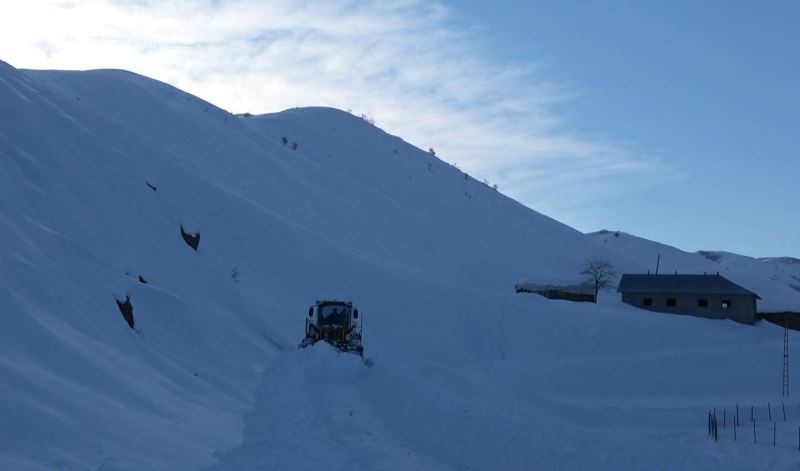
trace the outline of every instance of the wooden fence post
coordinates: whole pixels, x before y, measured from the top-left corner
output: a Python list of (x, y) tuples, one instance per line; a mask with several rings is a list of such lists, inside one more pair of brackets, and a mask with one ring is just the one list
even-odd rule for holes
[(768, 404), (768, 411), (770, 423), (772, 421), (771, 412), (771, 407), (769, 401)]
[(714, 432), (714, 428), (715, 424), (714, 423), (715, 419), (713, 413), (711, 416), (711, 439), (715, 441), (714, 434), (717, 432)]

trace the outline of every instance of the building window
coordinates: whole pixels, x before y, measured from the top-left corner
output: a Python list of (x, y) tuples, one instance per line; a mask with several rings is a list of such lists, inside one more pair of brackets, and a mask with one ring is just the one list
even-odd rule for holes
[(731, 305), (732, 305), (730, 300), (724, 300), (721, 302), (721, 306), (723, 309), (727, 309), (731, 307)]
[(698, 307), (708, 307), (708, 299), (699, 299), (698, 302)]
[(653, 299), (651, 298), (644, 298), (643, 303), (644, 306), (652, 306), (653, 304)]
[(675, 307), (676, 305), (676, 299), (674, 298), (668, 298), (666, 301), (667, 308), (668, 307)]

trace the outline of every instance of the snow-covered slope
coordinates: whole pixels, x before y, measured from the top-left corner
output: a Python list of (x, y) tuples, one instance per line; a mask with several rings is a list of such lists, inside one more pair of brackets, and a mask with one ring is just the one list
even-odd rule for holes
[[(0, 62), (0, 469), (624, 469), (749, 469), (754, 464), (789, 469), (798, 463), (793, 434), (780, 449), (708, 444), (703, 429), (708, 407), (772, 399), (780, 388), (780, 329), (767, 325), (753, 328), (726, 322), (640, 312), (604, 295), (600, 305), (579, 305), (512, 293), (514, 283), (525, 277), (571, 279), (586, 257), (603, 257), (637, 272), (647, 267), (551, 219), (522, 206), (450, 166), (347, 113), (325, 108), (299, 109), (258, 117), (238, 117), (164, 84), (125, 71), (84, 72), (22, 71)], [(298, 352), (305, 310), (315, 298), (351, 298), (363, 313), (365, 350), (376, 363), (372, 369), (323, 345)], [(114, 301), (131, 296), (136, 330), (129, 329)], [(179, 226), (202, 235), (195, 252), (181, 238)]]
[(759, 259), (726, 252), (706, 251), (691, 253), (660, 243), (631, 235), (623, 232), (602, 230), (586, 236), (598, 242), (605, 248), (609, 248), (646, 266), (651, 273), (655, 272), (657, 260), (660, 254), (660, 273), (718, 273), (748, 289), (757, 293), (761, 298), (758, 306), (760, 312), (800, 311), (800, 261), (788, 257)]

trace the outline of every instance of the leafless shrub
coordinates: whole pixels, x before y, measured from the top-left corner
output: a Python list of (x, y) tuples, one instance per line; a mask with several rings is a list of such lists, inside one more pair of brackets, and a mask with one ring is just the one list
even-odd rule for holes
[(197, 252), (200, 240), (200, 235), (199, 231), (194, 234), (187, 233), (182, 225), (180, 225), (180, 229), (181, 235), (186, 244), (190, 246), (190, 247)]
[(126, 295), (125, 301), (121, 301), (115, 298), (116, 303), (123, 317), (131, 329), (134, 329), (134, 325), (133, 308), (132, 304), (130, 300), (130, 296)]
[(611, 288), (616, 280), (617, 274), (612, 265), (609, 261), (600, 259), (586, 259), (583, 270), (579, 273), (586, 276), (586, 282), (593, 287), (595, 296), (595, 304), (600, 290), (604, 289)]

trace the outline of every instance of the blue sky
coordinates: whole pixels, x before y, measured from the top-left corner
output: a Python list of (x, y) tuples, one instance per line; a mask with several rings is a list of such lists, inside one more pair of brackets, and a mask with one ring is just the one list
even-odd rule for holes
[(0, 19), (0, 58), (19, 68), (123, 68), (166, 81), (234, 112), (272, 112), (295, 106), (326, 105), (370, 115), (378, 126), (423, 148), (435, 147), (437, 155), (535, 209), (582, 230), (619, 229), (686, 249), (728, 250), (755, 256), (800, 255), (800, 214), (797, 191), (800, 118), (800, 2), (631, 2), (506, 2), (389, 0), (221, 1), (32, 0), (8, 3)]
[[(793, 1), (751, 2), (710, 1), (642, 2), (588, 2), (532, 1), (489, 8), (484, 2), (453, 2), (465, 24), (479, 24), (490, 39), (497, 59), (511, 63), (530, 61), (545, 67), (548, 76), (564, 84), (576, 94), (560, 111), (569, 118), (570, 125), (587, 134), (631, 140), (639, 148), (659, 155), (678, 175), (664, 180), (655, 175), (649, 177), (649, 188), (609, 195), (599, 204), (573, 209), (570, 222), (585, 231), (595, 227), (617, 228), (692, 250), (707, 248), (735, 251), (753, 255), (800, 255), (800, 61), (800, 3)], [(617, 182), (625, 188), (625, 176)]]

